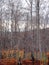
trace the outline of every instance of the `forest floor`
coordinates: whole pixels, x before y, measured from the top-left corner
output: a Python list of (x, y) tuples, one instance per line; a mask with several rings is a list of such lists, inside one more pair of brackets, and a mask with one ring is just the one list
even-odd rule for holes
[[(18, 61), (15, 59), (1, 59), (0, 61), (0, 65), (18, 65)], [(32, 62), (31, 60), (24, 60), (20, 62), (22, 63), (20, 64), (25, 65), (44, 65), (44, 62), (37, 60)], [(48, 63), (45, 64), (48, 65)]]

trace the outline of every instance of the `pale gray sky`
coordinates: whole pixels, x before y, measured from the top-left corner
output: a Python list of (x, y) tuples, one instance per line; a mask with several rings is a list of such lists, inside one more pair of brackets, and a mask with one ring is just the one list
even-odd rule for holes
[[(41, 0), (40, 5), (41, 3), (40, 10), (40, 14), (45, 17), (49, 10), (49, 0)], [(1, 5), (2, 5), (3, 12), (5, 9), (5, 11), (8, 10), (8, 6), (7, 3), (8, 5), (8, 0), (4, 0), (5, 3), (6, 4), (0, 4)], [(28, 4), (24, 1), (26, 0), (21, 0), (23, 4), (23, 7), (27, 7), (30, 8), (26, 5)], [(21, 23), (20, 26), (20, 28), (24, 28), (25, 27), (25, 23)], [(11, 25), (11, 24), (12, 23), (8, 24)], [(49, 25), (47, 25), (48, 26), (49, 28)], [(9, 27), (11, 28), (10, 25)], [(12, 0), (14, 1), (16, 0)], [(1, 3), (1, 0), (0, 1)], [(33, 10), (34, 10), (34, 9), (33, 8)], [(3, 0), (2, 0), (2, 1), (3, 1)]]

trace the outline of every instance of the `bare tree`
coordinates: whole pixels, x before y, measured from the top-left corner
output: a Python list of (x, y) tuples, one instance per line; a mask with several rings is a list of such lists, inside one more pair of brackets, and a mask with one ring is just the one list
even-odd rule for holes
[(2, 36), (2, 27), (3, 29), (2, 24), (2, 7), (0, 10), (0, 44), (1, 42), (0, 48), (2, 51), (2, 38), (1, 40)]
[[(20, 9), (21, 11), (20, 6), (21, 8), (20, 4), (21, 6), (21, 1), (17, 1), (16, 5), (15, 6), (15, 2), (10, 2), (9, 0), (9, 2), (11, 9), (11, 24), (12, 22), (11, 27), (11, 48), (15, 42), (15, 46), (16, 44), (17, 46), (18, 40), (17, 36), (18, 38), (18, 34), (17, 33), (19, 32), (18, 28), (19, 30), (18, 20), (19, 22), (21, 17), (21, 13)], [(15, 32), (15, 38), (13, 35)]]

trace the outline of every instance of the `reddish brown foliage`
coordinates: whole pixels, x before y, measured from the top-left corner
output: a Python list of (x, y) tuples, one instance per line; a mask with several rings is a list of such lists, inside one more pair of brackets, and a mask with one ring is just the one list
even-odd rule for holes
[(16, 60), (14, 59), (4, 59), (0, 60), (0, 65), (16, 65)]
[[(13, 59), (4, 59), (0, 60), (0, 65), (17, 65), (18, 61), (17, 63), (17, 60)], [(30, 60), (23, 60), (22, 63), (22, 65), (42, 65), (44, 64), (40, 62), (42, 61), (37, 60), (33, 62)]]

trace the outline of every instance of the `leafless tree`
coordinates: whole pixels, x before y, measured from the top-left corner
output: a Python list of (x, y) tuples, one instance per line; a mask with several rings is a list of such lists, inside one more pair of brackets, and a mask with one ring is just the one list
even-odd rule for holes
[[(14, 45), (12, 45), (14, 42), (16, 46), (18, 42), (19, 41), (17, 37), (18, 37), (18, 34), (17, 33), (19, 32), (19, 28), (18, 21), (20, 20), (21, 16), (21, 11), (20, 13), (21, 8), (20, 10), (21, 5), (20, 7), (21, 3), (20, 1), (17, 1), (16, 6), (14, 2), (10, 2), (11, 12), (11, 23), (12, 21), (11, 28), (11, 47)], [(13, 35), (15, 32), (15, 38)], [(17, 40), (18, 40), (18, 41), (17, 42)]]
[(1, 40), (2, 36), (2, 7), (0, 10), (0, 41), (1, 45), (0, 43), (0, 49), (2, 49), (2, 38)]

